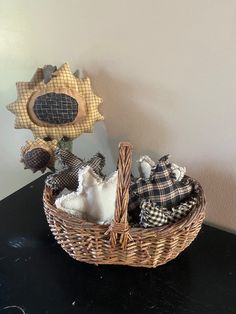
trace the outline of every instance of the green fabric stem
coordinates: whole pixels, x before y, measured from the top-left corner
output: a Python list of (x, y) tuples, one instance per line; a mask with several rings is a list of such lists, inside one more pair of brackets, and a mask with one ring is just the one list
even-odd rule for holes
[(58, 146), (60, 149), (67, 150), (71, 152), (72, 152), (73, 146), (73, 141), (71, 140), (67, 140), (63, 139), (58, 142)]

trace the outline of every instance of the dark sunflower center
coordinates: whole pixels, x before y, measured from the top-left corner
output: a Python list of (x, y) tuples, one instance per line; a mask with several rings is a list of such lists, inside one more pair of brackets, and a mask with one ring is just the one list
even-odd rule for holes
[(50, 160), (50, 153), (45, 150), (41, 148), (36, 148), (27, 152), (24, 157), (25, 164), (30, 168), (35, 170), (39, 170), (45, 167), (46, 167)]
[(78, 104), (76, 100), (72, 97), (63, 93), (57, 93), (51, 92), (37, 97), (34, 103), (33, 110), (37, 118), (41, 121), (51, 124), (63, 124), (70, 123), (74, 121), (78, 113)]

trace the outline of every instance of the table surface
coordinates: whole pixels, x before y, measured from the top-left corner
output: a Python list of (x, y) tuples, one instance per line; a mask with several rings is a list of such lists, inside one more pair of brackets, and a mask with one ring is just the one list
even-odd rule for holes
[(196, 241), (174, 260), (155, 269), (135, 268), (124, 266), (95, 266), (75, 261), (64, 252), (56, 242), (51, 234), (44, 215), (42, 201), (42, 194), (45, 176), (43, 176), (0, 202), (1, 219), (0, 224), (0, 314), (38, 314), (48, 313), (52, 314), (89, 313), (104, 314), (109, 313), (156, 313), (160, 314), (169, 313), (198, 313), (218, 313), (223, 314), (236, 313), (236, 236), (204, 225)]

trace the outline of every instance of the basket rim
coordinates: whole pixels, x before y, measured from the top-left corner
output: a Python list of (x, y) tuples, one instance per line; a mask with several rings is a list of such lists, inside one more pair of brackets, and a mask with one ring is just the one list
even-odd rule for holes
[[(182, 230), (184, 228), (189, 228), (194, 221), (199, 220), (203, 220), (205, 216), (205, 209), (206, 203), (205, 194), (202, 187), (198, 181), (188, 176), (184, 177), (189, 180), (194, 184), (198, 186), (199, 192), (194, 194), (197, 199), (196, 203), (188, 214), (177, 222), (157, 227), (151, 227), (145, 228), (141, 226), (140, 227), (129, 225), (129, 230), (131, 234), (140, 232), (144, 233), (148, 232), (150, 233), (154, 232), (155, 234), (164, 235)], [(50, 214), (59, 219), (71, 227), (78, 228), (89, 229), (104, 230), (104, 234), (111, 224), (103, 224), (103, 225), (92, 222), (82, 219), (75, 215), (66, 212), (56, 207), (53, 202), (54, 197), (53, 192), (51, 188), (45, 185), (43, 195), (44, 208), (47, 207), (47, 211), (50, 211)]]

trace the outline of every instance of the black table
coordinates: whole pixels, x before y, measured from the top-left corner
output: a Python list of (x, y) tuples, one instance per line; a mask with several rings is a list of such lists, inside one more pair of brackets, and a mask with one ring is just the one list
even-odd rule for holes
[(173, 261), (156, 269), (134, 268), (123, 266), (95, 266), (75, 261), (65, 253), (55, 241), (51, 234), (44, 215), (42, 203), (42, 193), (44, 181), (43, 176), (0, 202), (0, 314), (41, 314), (46, 313), (55, 314), (86, 313), (92, 314), (121, 313), (156, 313), (160, 314), (169, 313), (198, 313), (218, 313), (223, 314), (236, 313), (236, 236), (208, 226), (203, 227), (198, 237), (189, 248)]

